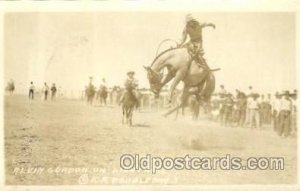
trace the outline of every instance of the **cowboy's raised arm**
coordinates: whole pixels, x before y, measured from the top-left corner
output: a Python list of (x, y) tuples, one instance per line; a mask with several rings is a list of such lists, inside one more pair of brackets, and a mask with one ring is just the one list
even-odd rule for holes
[(215, 24), (211, 23), (201, 23), (200, 25), (202, 28), (207, 27), (213, 27), (215, 29), (216, 28)]

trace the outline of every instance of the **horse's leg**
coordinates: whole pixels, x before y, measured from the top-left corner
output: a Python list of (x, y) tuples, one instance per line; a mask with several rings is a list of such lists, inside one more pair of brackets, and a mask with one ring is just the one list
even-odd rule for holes
[(124, 106), (122, 106), (122, 124), (124, 124), (124, 120), (125, 112)]
[(129, 108), (127, 107), (125, 112), (126, 118), (125, 117), (126, 121), (126, 125), (128, 125), (128, 112)]
[(187, 99), (189, 94), (185, 85), (183, 92), (181, 100), (181, 103), (177, 106), (174, 108), (170, 110), (162, 116), (166, 117), (176, 111), (179, 112), (179, 109), (185, 106), (183, 105), (186, 104)]
[(126, 109), (126, 123), (128, 126), (129, 122), (129, 116), (130, 108), (128, 106)]
[(199, 96), (203, 97), (203, 100), (206, 102), (210, 100), (210, 98), (214, 91), (215, 87), (215, 78), (213, 74), (211, 73), (209, 73), (209, 74), (205, 79), (202, 84), (199, 85), (199, 92), (200, 90)]
[(166, 117), (176, 111), (180, 108), (181, 108), (182, 105), (180, 104), (174, 108), (170, 110), (162, 116)]
[(175, 120), (177, 120), (179, 112), (179, 109), (181, 108), (177, 108), (175, 118)]
[(130, 126), (132, 126), (132, 114), (134, 106), (132, 106), (128, 108), (127, 115), (127, 120), (128, 120), (127, 124)]
[(184, 85), (183, 92), (181, 100), (182, 109), (182, 113), (183, 117), (185, 112), (184, 111), (184, 110), (186, 106), (188, 99), (189, 95), (188, 88), (186, 85)]
[(199, 116), (200, 109), (200, 105), (198, 99), (196, 102), (195, 111), (195, 120), (198, 120)]
[(129, 126), (132, 126), (132, 120), (133, 110), (134, 106), (132, 107), (130, 107), (129, 112)]
[(124, 125), (125, 123), (127, 126), (128, 122), (128, 106), (123, 106), (123, 121), (122, 119)]
[(166, 77), (162, 80), (161, 84), (161, 88), (162, 87), (166, 84), (172, 79), (173, 79), (174, 75), (174, 73), (173, 73), (170, 71), (169, 71)]
[(176, 76), (175, 76), (170, 88), (168, 98), (169, 99), (169, 103), (171, 102), (174, 92), (175, 89), (179, 83), (184, 77), (184, 73), (180, 71), (176, 73)]

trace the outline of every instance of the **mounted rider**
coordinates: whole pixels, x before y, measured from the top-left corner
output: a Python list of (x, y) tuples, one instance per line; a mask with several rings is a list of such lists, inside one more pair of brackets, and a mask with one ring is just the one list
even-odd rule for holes
[(138, 82), (134, 77), (135, 72), (134, 71), (131, 71), (127, 72), (127, 79), (126, 79), (124, 84), (125, 90), (122, 95), (120, 99), (120, 103), (122, 103), (124, 101), (124, 97), (125, 93), (129, 92), (133, 92), (132, 93), (135, 98), (137, 103), (136, 106), (137, 108), (139, 105), (139, 101), (137, 96), (137, 92)]
[[(184, 29), (183, 31), (181, 44), (180, 42), (179, 47), (183, 47), (185, 46), (188, 48), (189, 52), (196, 61), (200, 67), (207, 68), (208, 68), (208, 66), (205, 59), (203, 58), (204, 52), (202, 44), (203, 42), (202, 33), (202, 29), (206, 27), (213, 27), (215, 30), (215, 25), (212, 23), (202, 23), (197, 20), (190, 14), (189, 13), (186, 17), (186, 24)], [(191, 38), (189, 42), (185, 44), (186, 41), (188, 37)]]
[(127, 78), (124, 84), (126, 90), (134, 90), (136, 89), (138, 85), (138, 81), (134, 78), (135, 73), (134, 71), (131, 71), (127, 72)]
[(107, 85), (105, 77), (104, 79), (103, 77), (99, 88), (100, 91), (107, 91)]

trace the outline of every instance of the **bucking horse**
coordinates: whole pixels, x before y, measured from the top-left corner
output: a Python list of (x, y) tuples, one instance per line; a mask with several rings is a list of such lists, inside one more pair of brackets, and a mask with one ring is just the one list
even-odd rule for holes
[[(149, 81), (151, 90), (155, 95), (156, 98), (158, 98), (161, 89), (169, 82), (173, 80), (168, 94), (168, 98), (169, 102), (171, 102), (174, 92), (179, 82), (183, 81), (184, 85), (180, 104), (166, 113), (165, 112), (164, 116), (168, 116), (175, 111), (186, 106), (190, 94), (192, 94), (197, 96), (201, 102), (208, 102), (215, 88), (215, 78), (213, 72), (220, 69), (204, 69), (203, 67), (199, 67), (193, 56), (186, 47), (179, 47), (177, 48), (171, 48), (164, 51), (159, 54), (154, 60), (150, 66), (144, 66), (147, 72), (147, 76)], [(167, 75), (163, 74), (164, 69), (167, 69)]]

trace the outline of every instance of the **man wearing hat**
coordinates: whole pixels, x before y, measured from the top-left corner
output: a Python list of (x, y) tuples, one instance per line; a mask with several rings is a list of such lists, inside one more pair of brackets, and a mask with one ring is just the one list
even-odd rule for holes
[(282, 95), (283, 95), (283, 98), (281, 100), (280, 105), (279, 120), (278, 135), (281, 136), (287, 137), (290, 134), (291, 130), (291, 119), (292, 103), (290, 99), (290, 95), (289, 91), (285, 91)]
[(107, 87), (106, 79), (104, 78), (102, 78), (100, 85), (100, 89), (106, 89)]
[(225, 89), (224, 85), (220, 85), (219, 96), (222, 98), (224, 98), (227, 93), (226, 89)]
[(131, 88), (135, 89), (138, 85), (138, 83), (136, 79), (134, 77), (135, 73), (134, 71), (131, 71), (127, 72), (127, 78), (124, 84), (125, 88), (127, 89)]
[(51, 89), (51, 100), (54, 100), (56, 95), (57, 89), (55, 83), (53, 83)]
[(249, 97), (252, 99), (248, 99), (247, 102), (247, 106), (249, 114), (248, 123), (248, 125), (249, 123), (251, 128), (260, 128), (260, 122), (259, 124), (260, 119), (259, 110), (260, 109), (259, 106), (258, 97), (260, 96), (257, 94), (253, 94)]
[(43, 99), (46, 101), (48, 97), (49, 87), (45, 81), (43, 91), (44, 95)]
[(34, 97), (34, 93), (35, 87), (32, 81), (30, 82), (29, 93), (29, 99), (32, 99), (33, 101)]
[[(130, 71), (128, 72), (127, 73), (127, 78), (124, 84), (125, 88), (125, 90), (120, 99), (120, 103), (122, 103), (124, 98), (124, 96), (127, 90), (128, 91), (132, 91), (132, 92), (136, 99), (138, 101), (136, 89), (138, 86), (138, 82), (134, 77), (135, 72), (134, 71)], [(139, 104), (137, 101), (137, 108)]]
[(291, 95), (292, 106), (291, 119), (292, 117), (291, 122), (291, 134), (294, 135), (292, 134), (296, 135), (297, 133), (297, 118), (296, 120), (297, 116), (297, 90), (294, 90), (292, 94)]
[(241, 127), (244, 125), (246, 117), (247, 101), (247, 97), (244, 92), (241, 92), (241, 91), (237, 89), (236, 92), (237, 92), (236, 97), (236, 107), (237, 117), (236, 115), (237, 119), (237, 125)]
[(197, 20), (190, 14), (186, 15), (185, 27), (183, 31), (181, 44), (180, 42), (179, 46), (181, 47), (186, 41), (189, 36), (190, 40), (186, 45), (201, 68), (202, 67), (206, 68), (208, 67), (206, 62), (204, 58), (203, 57), (204, 53), (202, 44), (203, 40), (202, 35), (202, 29), (206, 27), (213, 27), (215, 30), (215, 25), (212, 23), (201, 23)]
[(272, 109), (273, 125), (273, 129), (276, 133), (278, 131), (279, 117), (280, 105), (281, 101), (281, 97), (278, 91), (277, 93), (276, 91), (275, 98), (272, 102)]
[(233, 99), (233, 95), (230, 93), (225, 94), (226, 97), (224, 101), (223, 108), (223, 117), (222, 124), (220, 125), (226, 126), (230, 125), (232, 121), (233, 107), (234, 103)]

